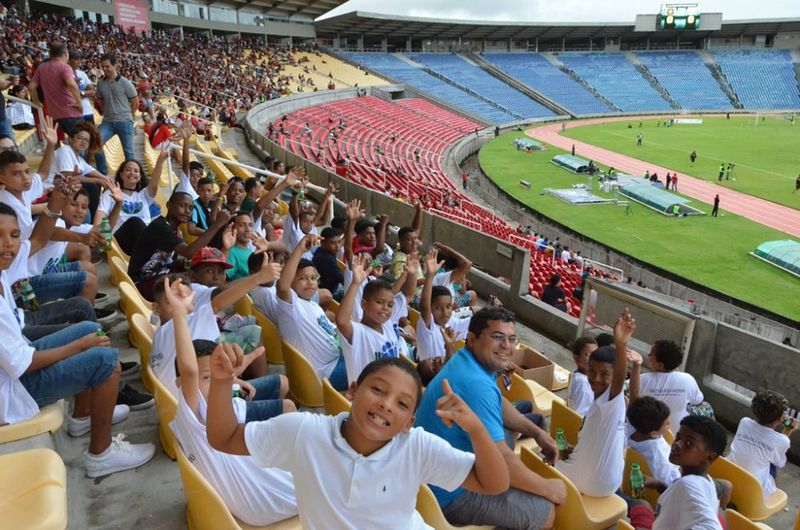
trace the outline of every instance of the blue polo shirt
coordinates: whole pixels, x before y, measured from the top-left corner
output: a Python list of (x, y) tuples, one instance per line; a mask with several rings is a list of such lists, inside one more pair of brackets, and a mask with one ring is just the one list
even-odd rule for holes
[[(437, 400), (443, 396), (441, 381), (447, 379), (454, 392), (460, 396), (482, 421), (492, 439), (497, 442), (505, 440), (503, 426), (501, 393), (496, 383), (497, 373), (488, 370), (478, 362), (469, 350), (462, 348), (445, 365), (427, 387), (416, 415), (416, 425), (444, 439), (452, 446), (465, 452), (474, 452), (469, 435), (455, 424), (449, 429), (435, 413)], [(463, 487), (450, 492), (431, 485), (432, 492), (443, 509), (464, 493)]]

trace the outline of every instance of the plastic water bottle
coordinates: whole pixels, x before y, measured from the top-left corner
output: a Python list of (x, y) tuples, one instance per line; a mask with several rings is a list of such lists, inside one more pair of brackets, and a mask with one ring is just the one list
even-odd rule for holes
[(568, 450), (569, 446), (567, 441), (565, 435), (563, 428), (557, 428), (556, 433), (556, 442), (557, 448), (559, 452), (559, 459), (563, 461), (568, 458)]
[(112, 240), (113, 234), (107, 217), (104, 217), (101, 222), (99, 229), (100, 233), (104, 238), (104, 242), (102, 246), (99, 250), (102, 252), (108, 252), (111, 248), (112, 244)]
[(241, 386), (238, 384), (234, 383), (232, 386), (232, 396), (233, 398), (237, 398), (241, 397)]
[(24, 308), (29, 311), (37, 311), (39, 308), (39, 303), (31, 284), (27, 278), (22, 278), (15, 283), (12, 287), (15, 297), (20, 299)]
[(633, 463), (631, 466), (630, 482), (631, 490), (631, 496), (635, 499), (643, 499), (645, 495), (644, 477), (638, 463)]

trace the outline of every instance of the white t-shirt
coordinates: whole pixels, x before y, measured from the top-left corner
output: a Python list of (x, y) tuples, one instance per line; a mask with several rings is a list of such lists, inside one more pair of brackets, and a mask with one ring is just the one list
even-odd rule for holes
[(626, 439), (630, 448), (638, 452), (645, 458), (653, 478), (668, 486), (670, 485), (681, 476), (679, 467), (669, 462), (670, 448), (670, 444), (662, 437), (654, 439), (649, 439), (642, 441), (636, 441), (630, 438)]
[(278, 322), (278, 310), (276, 286), (274, 285), (267, 287), (259, 286), (250, 291), (250, 295), (253, 301), (253, 306), (266, 316), (274, 324)]
[[(50, 273), (60, 263), (68, 245), (67, 241), (49, 241), (46, 246), (28, 259), (28, 274), (31, 276)], [(81, 225), (70, 227), (70, 231), (83, 234), (91, 232), (93, 225), (86, 223)], [(65, 228), (66, 225), (62, 219), (56, 220), (56, 227)]]
[(20, 243), (20, 250), (8, 270), (0, 271), (0, 281), (3, 291), (0, 301), (0, 370), (0, 424), (12, 424), (29, 419), (38, 413), (39, 409), (36, 403), (19, 380), (31, 364), (34, 350), (22, 335), (24, 324), (24, 315), (22, 309), (16, 306), (11, 285), (19, 279), (27, 276), (26, 264), (30, 248), (30, 242), (26, 239)]
[(43, 184), (47, 187), (53, 186), (53, 178), (55, 174), (67, 171), (70, 172), (74, 170), (77, 165), (83, 177), (96, 169), (87, 163), (85, 159), (77, 155), (71, 147), (65, 144), (56, 150), (54, 154), (54, 162), (46, 181)]
[(561, 260), (566, 263), (567, 262), (571, 259), (571, 255), (569, 251), (565, 250), (561, 252)]
[[(299, 218), (297, 222), (295, 222), (291, 215), (287, 215), (284, 222), (282, 240), (287, 246), (290, 253), (293, 252), (296, 247), (306, 234), (303, 233), (299, 225)], [(310, 234), (317, 234), (318, 232), (316, 225), (311, 227)]]
[[(147, 188), (134, 192), (127, 192), (123, 191), (124, 197), (123, 202), (118, 219), (111, 232), (114, 232), (131, 217), (138, 217), (142, 219), (147, 226), (151, 221), (150, 205), (155, 203), (155, 198), (151, 197)], [(102, 211), (108, 216), (115, 206), (115, 201), (111, 194), (107, 189), (102, 195), (99, 202), (98, 211)]]
[(625, 444), (624, 429), (626, 405), (622, 391), (613, 399), (609, 400), (610, 388), (593, 402), (584, 420), (574, 451), (566, 461), (557, 461), (556, 468), (570, 478), (581, 493), (591, 496), (604, 497), (613, 494), (621, 484), (624, 466), (624, 448)]
[(31, 212), (32, 202), (43, 195), (44, 189), (41, 178), (38, 173), (32, 176), (31, 187), (28, 191), (22, 192), (22, 201), (19, 200), (7, 190), (3, 189), (0, 193), (0, 202), (4, 202), (13, 208), (17, 215), (18, 224), (21, 232), (21, 240), (28, 240), (32, 232), (34, 225)]
[[(159, 327), (154, 334), (152, 348), (149, 363), (154, 374), (177, 399), (179, 390), (176, 384), (176, 372), (175, 368), (176, 350), (174, 330), (174, 322), (170, 320)], [(195, 311), (188, 316), (188, 323), (192, 340), (201, 339), (216, 341), (220, 335), (217, 321), (210, 304), (196, 305)]]
[(401, 336), (398, 325), (390, 320), (383, 324), (381, 333), (359, 322), (352, 322), (352, 343), (348, 342), (346, 338), (338, 330), (347, 369), (348, 383), (355, 382), (364, 368), (372, 361), (387, 357), (398, 357), (407, 353), (407, 349), (404, 340)]
[[(207, 403), (202, 395), (198, 395), (198, 416), (195, 415), (186, 402), (182, 392), (178, 395), (178, 405), (174, 421), (170, 425), (187, 458), (220, 496), (233, 515), (251, 526), (265, 526), (296, 515), (297, 511), (292, 475), (280, 469), (268, 469), (258, 466), (252, 457), (233, 455), (218, 451), (212, 448), (207, 439), (206, 425)], [(244, 423), (244, 417), (237, 417), (238, 423)]]
[(719, 504), (714, 484), (711, 478), (697, 475), (687, 475), (674, 482), (660, 497), (655, 510), (656, 520), (653, 526), (653, 530), (723, 530), (717, 515)]
[(594, 400), (594, 394), (589, 383), (586, 375), (576, 370), (572, 374), (569, 385), (568, 392), (568, 407), (582, 416), (586, 415)]
[[(440, 326), (435, 321), (432, 315), (430, 319), (431, 325), (430, 327), (425, 326), (424, 319), (420, 316), (416, 326), (417, 352), (417, 357), (419, 361), (437, 357), (446, 357), (445, 343)], [(456, 340), (465, 339), (469, 328), (470, 318), (458, 318), (453, 314), (447, 324), (455, 332)]]
[(774, 478), (770, 475), (770, 464), (782, 469), (786, 464), (786, 453), (790, 446), (790, 441), (787, 436), (760, 424), (748, 417), (744, 417), (740, 422), (737, 431), (731, 444), (729, 459), (755, 476), (761, 483), (765, 497), (772, 495), (777, 489)]
[(277, 297), (278, 315), (278, 326), (282, 337), (304, 355), (314, 368), (320, 378), (327, 377), (331, 374), (336, 365), (341, 354), (341, 347), (339, 337), (335, 326), (328, 318), (323, 310), (317, 303), (298, 298), (294, 291), (290, 290), (292, 303), (288, 303)]
[(350, 416), (348, 412), (335, 417), (308, 413), (294, 413), (279, 416), (263, 422), (250, 422), (245, 427), (245, 440), (249, 452), (260, 466), (276, 466), (292, 473), (302, 525), (305, 530), (324, 530), (339, 528), (414, 530), (429, 528), (415, 510), (416, 497), (420, 484), (429, 483), (452, 491), (462, 484), (474, 464), (474, 455), (454, 449), (444, 440), (419, 428), (413, 428), (407, 433), (400, 433), (379, 450), (369, 456), (360, 455), (346, 442), (341, 433), (341, 424)]
[(671, 372), (649, 372), (641, 375), (640, 390), (640, 396), (651, 396), (665, 403), (670, 408), (670, 429), (677, 433), (681, 420), (688, 415), (687, 408), (688, 404), (696, 405), (702, 403), (704, 398), (693, 376), (687, 373), (675, 371)]
[(200, 197), (199, 196), (195, 189), (192, 187), (190, 179), (188, 175), (181, 170), (180, 174), (179, 181), (174, 190), (186, 193), (191, 196), (193, 201)]
[[(74, 72), (78, 86), (81, 91), (85, 91), (92, 83), (90, 79), (86, 73), (79, 69), (75, 69)], [(84, 116), (93, 115), (93, 107), (90, 98), (84, 96), (81, 100)]]

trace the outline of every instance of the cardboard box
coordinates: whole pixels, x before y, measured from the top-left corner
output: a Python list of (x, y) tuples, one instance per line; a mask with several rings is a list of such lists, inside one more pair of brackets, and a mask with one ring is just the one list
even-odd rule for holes
[(554, 363), (540, 353), (525, 345), (520, 345), (518, 349), (512, 354), (511, 360), (514, 365), (515, 371), (521, 378), (532, 380), (549, 389), (553, 386)]

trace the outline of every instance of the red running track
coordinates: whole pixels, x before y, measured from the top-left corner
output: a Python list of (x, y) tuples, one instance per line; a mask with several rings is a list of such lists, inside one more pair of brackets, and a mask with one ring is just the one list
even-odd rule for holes
[[(682, 194), (699, 200), (707, 204), (713, 204), (715, 195), (719, 193), (721, 209), (729, 211), (796, 237), (800, 237), (800, 211), (718, 185), (686, 174), (678, 173), (678, 191)], [(667, 171), (673, 174), (674, 170), (646, 162), (560, 135), (561, 122), (525, 131), (526, 135), (568, 151), (575, 145), (576, 153), (582, 157), (597, 161), (632, 175), (644, 175), (646, 170), (660, 174), (662, 181)], [(590, 120), (583, 120), (574, 125), (567, 124), (567, 128), (614, 121), (628, 120), (632, 118), (602, 118)]]

